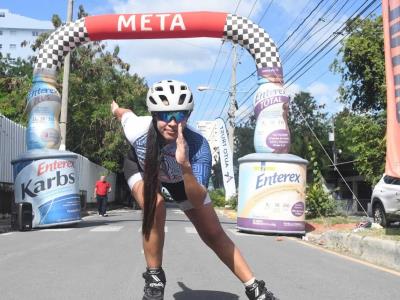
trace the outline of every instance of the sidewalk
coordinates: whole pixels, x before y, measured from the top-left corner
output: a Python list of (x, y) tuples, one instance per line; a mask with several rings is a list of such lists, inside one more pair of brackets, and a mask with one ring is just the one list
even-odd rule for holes
[[(328, 230), (324, 232), (318, 232), (316, 233), (312, 231), (306, 233), (302, 240), (305, 242), (309, 243), (338, 252), (353, 257), (366, 261), (370, 263), (398, 271), (400, 271), (400, 241), (391, 240), (365, 236), (361, 236), (352, 232), (346, 232), (338, 230)], [(220, 214), (232, 219), (236, 219), (236, 211), (225, 209), (219, 209)]]

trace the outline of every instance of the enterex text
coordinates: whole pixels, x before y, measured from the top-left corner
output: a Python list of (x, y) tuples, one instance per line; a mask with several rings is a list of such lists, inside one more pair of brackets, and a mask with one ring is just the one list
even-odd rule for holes
[(71, 168), (73, 168), (74, 164), (74, 162), (73, 161), (59, 160), (61, 161), (55, 160), (54, 161), (50, 163), (46, 162), (40, 163), (38, 167), (37, 177), (49, 171), (54, 171), (58, 169)]
[(294, 183), (300, 183), (300, 174), (293, 173), (289, 173), (279, 174), (279, 176), (277, 172), (270, 176), (266, 176), (266, 174), (261, 174), (257, 176), (256, 190), (257, 189), (267, 185), (272, 185), (274, 184), (287, 182)]

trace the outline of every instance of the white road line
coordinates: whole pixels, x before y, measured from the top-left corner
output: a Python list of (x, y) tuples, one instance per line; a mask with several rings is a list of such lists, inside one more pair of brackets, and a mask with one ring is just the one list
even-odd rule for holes
[(96, 232), (115, 232), (119, 231), (124, 227), (122, 226), (109, 226), (105, 225), (103, 226), (99, 226), (92, 229), (89, 231)]
[(195, 228), (196, 227), (185, 227), (185, 232), (191, 234), (197, 234), (197, 232)]
[(73, 230), (73, 228), (49, 228), (45, 229), (40, 229), (41, 232), (64, 232)]
[[(168, 228), (166, 225), (164, 228), (164, 232), (168, 232)], [(142, 227), (139, 227), (138, 231), (139, 233), (142, 232)]]
[(175, 209), (170, 211), (173, 212), (173, 213), (182, 215), (185, 214), (182, 210), (178, 209)]
[(0, 236), (6, 236), (11, 235), (14, 233), (12, 232), (8, 232), (6, 233), (0, 234)]

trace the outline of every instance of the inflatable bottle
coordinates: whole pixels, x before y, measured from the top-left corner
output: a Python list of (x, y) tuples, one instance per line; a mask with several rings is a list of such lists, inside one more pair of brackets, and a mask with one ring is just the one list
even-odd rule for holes
[(254, 112), (256, 119), (256, 125), (254, 135), (254, 145), (256, 153), (288, 153), (290, 146), (290, 135), (287, 118), (288, 117), (289, 97), (280, 83), (274, 83), (262, 78), (258, 80), (259, 87), (255, 94), (253, 102)]
[(26, 142), (28, 150), (37, 149), (58, 149), (60, 145), (61, 139), (59, 121), (59, 117), (61, 106), (61, 97), (55, 86), (56, 82), (55, 77), (51, 70), (44, 70), (35, 70), (33, 81), (33, 85), (27, 97), (27, 112), (29, 115), (26, 138)]

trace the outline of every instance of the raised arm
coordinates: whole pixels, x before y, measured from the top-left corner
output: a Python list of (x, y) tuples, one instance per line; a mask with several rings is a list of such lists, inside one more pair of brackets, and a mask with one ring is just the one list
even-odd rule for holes
[(111, 111), (114, 116), (120, 121), (121, 121), (123, 114), (127, 112), (133, 112), (129, 109), (119, 107), (119, 105), (113, 100), (111, 104)]

